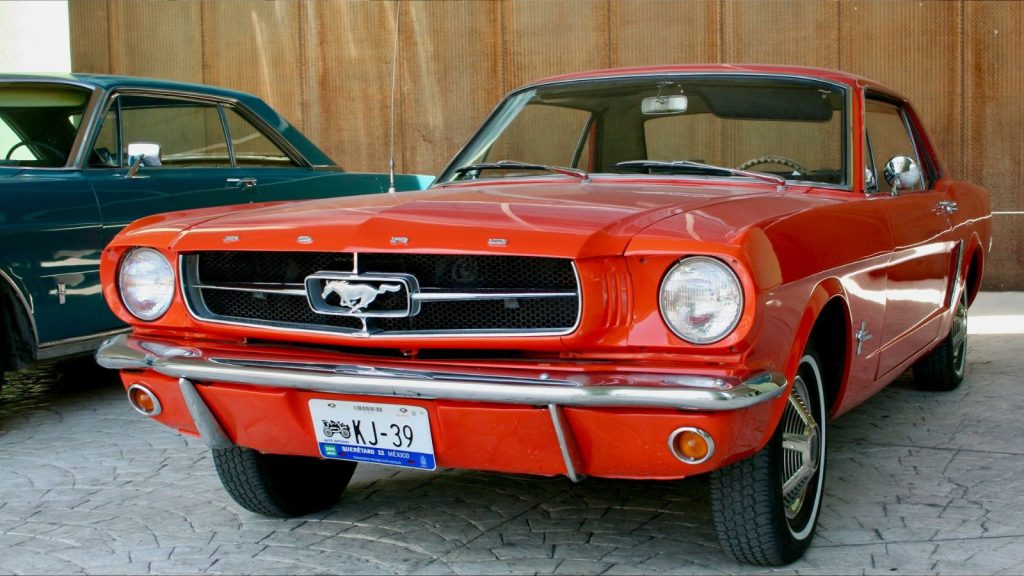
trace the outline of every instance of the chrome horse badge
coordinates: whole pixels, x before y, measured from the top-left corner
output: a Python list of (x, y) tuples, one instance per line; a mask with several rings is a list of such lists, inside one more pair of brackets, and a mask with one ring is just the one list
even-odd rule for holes
[(326, 299), (331, 292), (338, 295), (340, 299), (340, 306), (349, 308), (351, 313), (356, 313), (368, 306), (375, 300), (377, 296), (386, 292), (397, 292), (401, 290), (401, 285), (395, 284), (382, 284), (376, 287), (366, 284), (352, 284), (345, 280), (332, 280), (325, 283), (321, 298)]

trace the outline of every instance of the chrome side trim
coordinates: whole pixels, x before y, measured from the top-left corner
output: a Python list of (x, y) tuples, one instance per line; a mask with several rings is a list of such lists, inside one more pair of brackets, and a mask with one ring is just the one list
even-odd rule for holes
[(966, 279), (966, 271), (963, 270), (964, 250), (964, 241), (960, 240), (957, 244), (957, 254), (955, 267), (953, 271), (953, 280), (947, 304), (951, 310), (955, 308), (957, 300), (959, 297), (962, 286)]
[(234, 445), (201, 397), (192, 382), (185, 378), (179, 378), (179, 384), (184, 401), (201, 437), (211, 449), (226, 448)]
[[(203, 357), (198, 352), (122, 335), (107, 341), (96, 353), (97, 362), (108, 369), (150, 369), (165, 375), (197, 381), (230, 383), (330, 393), (421, 399), (444, 399), (540, 406), (619, 407), (648, 407), (700, 411), (717, 411), (747, 408), (780, 396), (787, 387), (787, 380), (778, 372), (761, 372), (745, 379), (732, 381), (708, 376), (649, 373), (639, 374), (573, 374), (568, 377), (575, 385), (551, 384), (542, 376), (533, 380), (510, 382), (508, 376), (496, 378), (487, 374), (453, 373), (411, 369), (398, 371), (370, 368), (358, 372), (325, 370), (323, 363), (313, 364), (282, 358), (271, 366), (255, 366), (244, 358), (236, 363), (228, 359)], [(274, 359), (270, 351), (254, 348), (253, 352), (268, 360)], [(708, 385), (720, 381), (724, 386)], [(163, 350), (161, 355), (152, 351)]]
[(574, 483), (579, 483), (586, 477), (578, 472), (581, 468), (580, 464), (581, 460), (575, 440), (572, 434), (571, 428), (566, 421), (560, 406), (551, 403), (548, 407), (562, 456), (565, 463), (567, 477)]
[(94, 350), (110, 337), (127, 333), (132, 329), (125, 327), (99, 333), (56, 341), (42, 343), (37, 346), (36, 360), (45, 360), (79, 353)]

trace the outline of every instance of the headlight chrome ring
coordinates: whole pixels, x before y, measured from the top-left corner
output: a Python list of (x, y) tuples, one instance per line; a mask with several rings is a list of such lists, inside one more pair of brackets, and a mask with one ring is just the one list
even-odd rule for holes
[(118, 274), (118, 288), (122, 301), (129, 312), (140, 320), (151, 321), (158, 319), (168, 310), (173, 299), (175, 287), (175, 277), (173, 268), (168, 260), (157, 250), (150, 248), (133, 248), (122, 260)]
[(704, 256), (693, 256), (680, 259), (668, 271), (662, 281), (659, 292), (659, 308), (666, 325), (681, 339), (694, 344), (710, 344), (721, 340), (730, 334), (738, 324), (744, 307), (743, 289), (738, 277), (731, 267), (717, 259)]

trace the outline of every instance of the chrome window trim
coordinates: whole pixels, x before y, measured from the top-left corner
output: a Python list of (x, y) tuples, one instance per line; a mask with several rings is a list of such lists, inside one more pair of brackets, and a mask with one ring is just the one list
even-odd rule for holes
[[(450, 331), (389, 331), (385, 333), (363, 332), (347, 328), (325, 329), (312, 329), (302, 323), (298, 325), (280, 322), (253, 323), (212, 317), (217, 316), (207, 309), (201, 296), (193, 295), (193, 290), (211, 287), (204, 284), (188, 285), (185, 278), (198, 278), (198, 258), (186, 259), (187, 254), (178, 254), (179, 286), (188, 313), (196, 322), (242, 327), (264, 329), (285, 333), (316, 334), (336, 335), (347, 338), (380, 340), (418, 338), (484, 338), (544, 337), (567, 336), (577, 331), (582, 322), (584, 306), (584, 294), (579, 272), (575, 260), (567, 259), (573, 272), (578, 292), (555, 297), (545, 292), (543, 298), (577, 296), (576, 321), (570, 328), (556, 331), (544, 329), (528, 329), (516, 331), (482, 329)], [(251, 287), (237, 291), (261, 292), (306, 298), (306, 291), (302, 289), (301, 294), (289, 289), (265, 290)], [(354, 262), (358, 261), (357, 252), (353, 252)], [(437, 297), (434, 301), (444, 301)]]
[(853, 97), (856, 87), (848, 84), (800, 74), (781, 74), (777, 72), (759, 72), (753, 71), (733, 72), (711, 71), (671, 72), (660, 72), (629, 74), (613, 74), (566, 80), (545, 81), (528, 84), (506, 93), (498, 102), (478, 128), (445, 166), (435, 179), (429, 188), (455, 183), (464, 183), (468, 181), (450, 179), (440, 182), (443, 178), (447, 178), (455, 163), (466, 151), (498, 113), (509, 98), (524, 92), (544, 87), (579, 84), (595, 81), (676, 78), (682, 77), (691, 78), (752, 78), (759, 79), (772, 78), (784, 80), (792, 80), (833, 87), (844, 95), (844, 100), (846, 121), (844, 125), (845, 136), (842, 144), (845, 148), (847, 167), (844, 184), (836, 190), (852, 191), (854, 182), (853, 165), (853, 115), (852, 111)]
[[(254, 126), (260, 133), (282, 149), (299, 168), (313, 168), (313, 164), (306, 158), (272, 127), (245, 106), (242, 102), (235, 98), (180, 90), (125, 86), (115, 88), (109, 92), (99, 106), (95, 108), (95, 117), (102, 119), (118, 96), (145, 96), (193, 101), (216, 106), (226, 106), (231, 108), (245, 120)], [(114, 168), (90, 167), (79, 164), (83, 169), (96, 170), (111, 170), (124, 169), (124, 167)], [(221, 125), (225, 134), (229, 133), (223, 113), (221, 111)], [(97, 132), (94, 136), (90, 136), (88, 150), (98, 134)], [(238, 168), (232, 163), (232, 168)]]

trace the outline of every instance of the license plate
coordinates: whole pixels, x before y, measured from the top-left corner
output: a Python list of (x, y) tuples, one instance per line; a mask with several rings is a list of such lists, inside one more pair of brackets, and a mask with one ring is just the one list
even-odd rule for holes
[(401, 405), (312, 399), (309, 406), (321, 456), (328, 459), (337, 459), (429, 470), (434, 470), (436, 466), (428, 413), (423, 407)]

